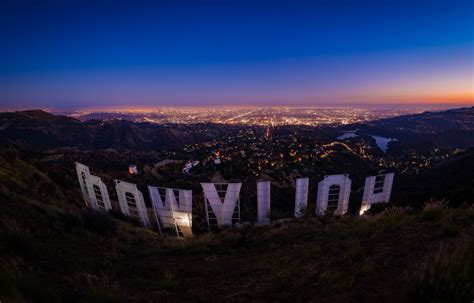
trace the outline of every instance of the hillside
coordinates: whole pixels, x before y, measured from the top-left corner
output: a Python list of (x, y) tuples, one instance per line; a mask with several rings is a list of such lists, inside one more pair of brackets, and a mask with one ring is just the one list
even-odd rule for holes
[(394, 193), (392, 200), (400, 205), (410, 205), (411, 200), (411, 206), (415, 206), (415, 201), (419, 203), (433, 199), (444, 199), (450, 202), (451, 206), (458, 206), (466, 202), (474, 197), (474, 149), (470, 149), (456, 157), (441, 162), (430, 169), (425, 171), (418, 175), (406, 176), (400, 175)]
[(440, 204), (427, 206), (422, 213), (396, 208), (361, 218), (347, 216), (340, 218), (309, 218), (272, 227), (229, 230), (213, 235), (203, 234), (186, 240), (158, 235), (153, 231), (136, 227), (117, 215), (98, 214), (84, 210), (71, 175), (64, 176), (64, 185), (59, 186), (50, 176), (18, 158), (14, 151), (3, 150), (0, 155), (0, 300), (7, 302), (124, 302), (132, 301), (199, 302), (228, 301), (232, 302), (297, 301), (345, 302), (349, 301), (380, 302), (414, 301), (419, 302), (465, 302), (472, 299), (474, 267), (472, 252), (474, 248), (474, 208), (447, 209)]
[(430, 111), (419, 114), (406, 115), (390, 118), (371, 121), (363, 123), (359, 123), (350, 127), (360, 129), (360, 134), (370, 134), (376, 133), (401, 139), (406, 143), (400, 148), (405, 148), (412, 146), (425, 149), (432, 146), (440, 148), (446, 147), (457, 148), (468, 148), (474, 146), (474, 107), (463, 108), (431, 112)]
[(367, 125), (390, 129), (389, 128), (402, 131), (405, 130), (411, 130), (412, 132), (425, 133), (429, 133), (442, 132), (454, 130), (472, 130), (474, 127), (473, 116), (474, 118), (474, 107), (465, 107), (463, 108), (453, 109), (442, 111), (429, 111), (419, 114), (406, 115), (380, 120), (373, 121), (367, 123)]
[[(83, 149), (130, 149), (144, 151), (178, 148), (184, 145), (218, 138), (230, 134), (222, 131), (228, 128), (233, 132), (240, 131), (239, 127), (218, 124), (208, 128), (201, 128), (191, 125), (162, 125), (150, 123), (139, 123), (121, 119), (101, 120), (89, 120), (81, 121), (70, 117), (55, 115), (39, 110), (0, 113), (0, 143), (25, 144), (46, 147), (75, 147)], [(393, 144), (395, 152), (400, 152), (409, 148), (423, 149), (434, 148), (460, 148), (465, 149), (474, 146), (474, 107), (462, 108), (436, 112), (426, 112), (422, 113), (347, 125), (336, 128), (325, 126), (319, 128), (313, 127), (307, 134), (321, 140), (339, 136), (337, 129), (357, 129), (360, 136), (368, 136), (375, 134), (398, 138), (399, 141)], [(290, 127), (278, 127), (273, 130), (275, 136), (287, 136), (296, 131)], [(294, 128), (305, 131), (304, 126)]]
[(123, 120), (99, 121), (95, 120), (84, 122), (69, 117), (50, 114), (40, 110), (27, 111), (0, 113), (0, 143), (24, 144), (45, 147), (76, 147), (84, 149), (105, 149), (109, 148), (120, 149), (149, 150), (160, 150), (182, 146), (185, 143), (193, 142), (198, 138), (184, 129), (177, 126), (165, 126), (147, 123), (135, 123)]

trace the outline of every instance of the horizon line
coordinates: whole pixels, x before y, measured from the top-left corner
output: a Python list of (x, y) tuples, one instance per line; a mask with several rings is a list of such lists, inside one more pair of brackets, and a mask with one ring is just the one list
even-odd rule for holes
[(312, 108), (317, 107), (322, 108), (373, 107), (383, 108), (384, 107), (399, 107), (397, 106), (421, 107), (457, 108), (474, 106), (474, 103), (454, 103), (449, 102), (445, 103), (413, 103), (409, 104), (405, 103), (335, 103), (331, 104), (323, 103), (314, 103), (310, 104), (306, 103), (296, 104), (220, 104), (206, 104), (194, 105), (190, 104), (186, 105), (182, 104), (142, 105), (135, 105), (131, 106), (127, 105), (107, 106), (70, 106), (66, 107), (56, 106), (10, 106), (4, 107), (0, 106), (0, 111), (4, 112), (36, 110), (42, 110), (47, 112), (70, 111), (140, 111), (145, 111), (156, 110), (162, 108), (232, 108), (305, 108), (303, 107)]

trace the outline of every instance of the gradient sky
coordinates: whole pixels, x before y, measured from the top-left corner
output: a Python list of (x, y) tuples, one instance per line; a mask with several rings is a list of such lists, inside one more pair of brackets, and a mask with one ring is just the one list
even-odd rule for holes
[(83, 1), (67, 0), (48, 1), (2, 0), (0, 6), (0, 108), (19, 107), (60, 108), (175, 105), (263, 104), (440, 103), (474, 104), (474, 9), (472, 0), (460, 1), (394, 1), (383, 0), (373, 1), (234, 1), (230, 0), (212, 1)]

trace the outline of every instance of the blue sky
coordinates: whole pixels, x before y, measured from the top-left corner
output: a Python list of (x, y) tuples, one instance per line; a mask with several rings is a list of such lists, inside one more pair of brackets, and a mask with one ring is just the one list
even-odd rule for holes
[(472, 1), (181, 1), (8, 1), (0, 3), (0, 106), (5, 107), (50, 107), (192, 105), (235, 104), (321, 104), (344, 103), (473, 103), (474, 35), (474, 10)]

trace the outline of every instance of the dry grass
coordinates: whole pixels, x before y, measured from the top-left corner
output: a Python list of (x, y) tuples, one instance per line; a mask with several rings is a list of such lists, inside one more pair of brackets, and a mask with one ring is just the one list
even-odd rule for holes
[(416, 267), (410, 274), (410, 281), (414, 284), (406, 295), (408, 299), (418, 302), (470, 302), (474, 296), (474, 265), (472, 251), (473, 248), (471, 239), (466, 239), (466, 241), (459, 241), (454, 244), (442, 244), (439, 249), (429, 256)]
[[(7, 302), (117, 302), (124, 301), (157, 302), (210, 302), (220, 301), (243, 302), (301, 302), (317, 300), (323, 302), (398, 302), (403, 301), (432, 302), (472, 300), (474, 219), (474, 209), (469, 206), (457, 209), (446, 208), (442, 202), (428, 204), (420, 214), (408, 208), (388, 208), (377, 214), (368, 214), (361, 218), (348, 216), (337, 218), (330, 216), (315, 218), (311, 216), (270, 227), (250, 227), (239, 230), (224, 230), (216, 234), (203, 234), (187, 239), (159, 235), (151, 230), (140, 228), (117, 217), (108, 216), (106, 225), (98, 224), (96, 219), (102, 216), (85, 212), (77, 207), (76, 200), (50, 202), (42, 195), (35, 195), (35, 187), (22, 193), (12, 188), (0, 188), (0, 294), (0, 300)], [(54, 197), (73, 195), (67, 192)]]

